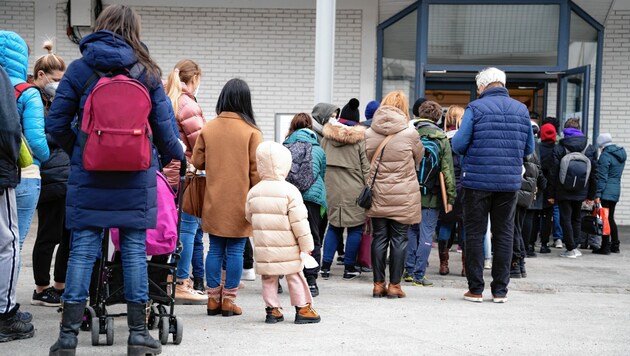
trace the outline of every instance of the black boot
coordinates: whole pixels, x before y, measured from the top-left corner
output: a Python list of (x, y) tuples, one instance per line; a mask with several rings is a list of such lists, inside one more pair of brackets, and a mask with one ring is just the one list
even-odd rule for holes
[(127, 356), (133, 356), (156, 355), (161, 353), (161, 343), (152, 338), (147, 329), (146, 324), (146, 318), (147, 308), (146, 304), (140, 303), (127, 303), (127, 309), (128, 325), (130, 333), (128, 339)]
[[(86, 302), (80, 303), (62, 303), (62, 320), (60, 326), (60, 333), (57, 342), (49, 349), (49, 356), (70, 356), (75, 355), (77, 344), (77, 338), (85, 310)], [(100, 327), (97, 325), (93, 326), (94, 327)]]
[(521, 273), (520, 262), (519, 264), (519, 259), (513, 259), (511, 265), (510, 274), (510, 278), (514, 278), (519, 279), (522, 277)]
[(198, 291), (205, 292), (205, 288), (204, 281), (203, 277), (194, 277), (193, 280), (193, 289)]
[(610, 252), (615, 253), (620, 253), (620, 241), (618, 238), (614, 241), (611, 241), (610, 250)]
[(524, 258), (520, 258), (519, 263), (521, 273), (521, 277), (524, 278), (528, 277), (527, 276), (527, 273), (525, 267), (525, 260)]
[(602, 236), (602, 240), (601, 247), (598, 249), (593, 250), (592, 253), (597, 254), (606, 255), (610, 255), (611, 253), (611, 249), (610, 236)]

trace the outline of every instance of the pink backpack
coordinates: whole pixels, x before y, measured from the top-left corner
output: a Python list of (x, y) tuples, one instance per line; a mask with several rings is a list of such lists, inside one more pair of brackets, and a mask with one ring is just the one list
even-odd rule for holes
[[(82, 146), (83, 150), (83, 166), (88, 171), (140, 171), (147, 170), (151, 164), (152, 148), (151, 138), (152, 134), (148, 119), (152, 106), (151, 98), (145, 86), (137, 80), (125, 74), (111, 76), (96, 71), (96, 76), (100, 78), (88, 96), (84, 108), (80, 129), (85, 141)], [(86, 85), (91, 85), (92, 79)]]
[[(147, 229), (146, 244), (146, 254), (152, 256), (168, 254), (172, 253), (175, 249), (177, 243), (178, 233), (178, 211), (175, 202), (175, 195), (166, 178), (159, 172), (157, 172), (157, 208), (158, 212), (156, 229)], [(119, 235), (119, 230), (116, 228), (111, 228), (110, 233), (112, 241), (117, 250), (120, 250)]]

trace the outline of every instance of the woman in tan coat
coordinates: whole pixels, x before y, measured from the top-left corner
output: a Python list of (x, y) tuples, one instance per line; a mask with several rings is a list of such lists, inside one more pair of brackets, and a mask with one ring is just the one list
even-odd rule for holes
[(262, 276), (263, 294), (267, 312), (266, 323), (275, 323), (283, 320), (278, 299), (278, 281), (280, 275), (285, 275), (289, 289), (292, 305), (296, 307), (295, 323), (299, 324), (320, 322), (320, 317), (311, 307), (312, 297), (306, 280), (302, 272), (303, 266), (300, 253), (312, 253), (314, 244), (309, 225), (307, 209), (303, 201), (300, 191), (286, 179), (292, 164), (291, 152), (280, 144), (269, 141), (259, 145), (256, 154), (258, 171), (262, 181), (251, 189), (247, 197), (246, 211), (246, 219), (253, 224), (254, 252), (256, 263), (256, 272)]
[[(372, 255), (374, 282), (373, 297), (401, 298), (406, 296), (400, 286), (404, 265), (408, 226), (419, 223), (421, 219), (421, 198), (416, 168), (424, 155), (424, 150), (417, 132), (408, 127), (408, 101), (403, 92), (396, 91), (387, 95), (374, 115), (371, 127), (365, 133), (367, 157), (371, 161), (370, 178), (374, 175), (378, 165), (378, 171), (373, 189), (373, 205), (366, 213), (372, 220), (373, 232)], [(385, 271), (388, 248), (390, 244), (390, 285), (385, 288)], [(380, 151), (376, 152), (381, 144), (389, 136), (389, 140)]]
[[(251, 104), (251, 95), (247, 83), (239, 79), (231, 79), (224, 86), (218, 100), (216, 108), (217, 117), (205, 124), (197, 140), (193, 151), (192, 162), (197, 169), (206, 170), (206, 187), (202, 217), (202, 229), (209, 234), (210, 246), (206, 260), (206, 277), (208, 288), (207, 315), (215, 315), (220, 313), (224, 316), (241, 315), (241, 309), (236, 305), (235, 301), (243, 267), (243, 255), (246, 239), (252, 235), (252, 227), (245, 217), (245, 208), (247, 192), (260, 181), (256, 166), (256, 149), (262, 141), (262, 134), (256, 125)], [(220, 285), (222, 264), (226, 260), (226, 275), (225, 284), (222, 290)]]

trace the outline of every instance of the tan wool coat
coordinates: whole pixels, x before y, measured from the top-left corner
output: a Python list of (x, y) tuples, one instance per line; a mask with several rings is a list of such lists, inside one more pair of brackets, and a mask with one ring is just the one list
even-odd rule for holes
[[(375, 112), (371, 127), (365, 133), (367, 157), (371, 160), (379, 144), (389, 135), (394, 135), (384, 149), (373, 191), (373, 204), (366, 214), (370, 217), (391, 219), (403, 224), (415, 224), (421, 222), (421, 195), (416, 171), (416, 167), (421, 161), (424, 155), (424, 148), (420, 140), (418, 132), (408, 127), (408, 119), (402, 111), (394, 107), (388, 106), (382, 106)], [(374, 174), (379, 158), (370, 168), (370, 178)]]
[(202, 217), (202, 227), (204, 232), (221, 237), (247, 237), (252, 235), (252, 226), (245, 218), (245, 204), (248, 191), (259, 182), (256, 161), (256, 149), (262, 141), (262, 135), (260, 130), (244, 121), (237, 113), (229, 112), (221, 112), (219, 116), (206, 123), (196, 141), (192, 157), (192, 163), (198, 169), (206, 171), (206, 187)]
[(256, 153), (258, 172), (262, 180), (249, 191), (245, 211), (246, 219), (251, 222), (253, 229), (254, 254), (257, 273), (261, 275), (286, 275), (302, 271), (303, 265), (299, 255), (301, 251), (308, 253), (313, 250), (314, 245), (308, 221), (308, 214), (300, 192), (296, 187), (285, 180), (292, 164), (291, 152), (280, 144), (269, 141), (259, 145)]

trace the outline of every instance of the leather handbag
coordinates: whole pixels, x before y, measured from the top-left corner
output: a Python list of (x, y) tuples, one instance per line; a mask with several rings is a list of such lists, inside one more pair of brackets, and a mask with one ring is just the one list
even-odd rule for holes
[(359, 206), (365, 209), (370, 209), (372, 205), (373, 197), (372, 191), (378, 171), (379, 166), (381, 161), (385, 146), (394, 135), (390, 135), (385, 138), (377, 148), (371, 162), (371, 167), (378, 156), (378, 161), (376, 165), (375, 172), (373, 176), (372, 181), (369, 185), (365, 185), (356, 201)]
[(358, 253), (357, 260), (358, 265), (363, 267), (372, 268), (371, 250), (372, 236), (372, 228), (371, 219), (367, 218), (364, 224)]
[(200, 218), (202, 217), (205, 192), (206, 188), (206, 176), (197, 173), (197, 171), (186, 173), (184, 184), (182, 200), (182, 210), (188, 214)]

